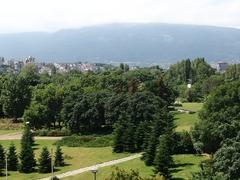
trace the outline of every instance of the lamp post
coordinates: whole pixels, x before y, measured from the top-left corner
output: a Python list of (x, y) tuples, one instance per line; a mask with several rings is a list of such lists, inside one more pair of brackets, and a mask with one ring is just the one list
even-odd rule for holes
[(55, 178), (54, 177), (54, 170), (53, 157), (53, 148), (51, 148), (51, 170), (52, 178), (51, 179)]
[(93, 179), (96, 180), (96, 175), (98, 171), (97, 167), (93, 167), (91, 170), (91, 171), (93, 174)]

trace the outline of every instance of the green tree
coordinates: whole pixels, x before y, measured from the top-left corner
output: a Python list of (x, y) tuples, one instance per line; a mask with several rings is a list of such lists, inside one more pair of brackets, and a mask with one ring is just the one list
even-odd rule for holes
[(115, 125), (114, 133), (113, 131), (114, 136), (113, 151), (117, 153), (123, 152), (124, 150), (124, 134), (126, 126), (125, 125), (123, 122), (126, 121), (122, 118), (124, 117), (120, 117), (119, 123), (118, 121)]
[(20, 172), (29, 173), (33, 172), (36, 165), (36, 162), (34, 156), (34, 152), (32, 146), (34, 143), (33, 137), (31, 131), (30, 132), (30, 127), (27, 125), (25, 128), (21, 141), (21, 150), (19, 158), (20, 158), (20, 169), (19, 167)]
[[(45, 126), (49, 128), (53, 125), (54, 129), (56, 127), (56, 123), (59, 122), (60, 125), (61, 123), (61, 113), (63, 98), (63, 93), (62, 88), (58, 85), (56, 85), (51, 83), (49, 84), (44, 86), (40, 85), (35, 88), (33, 92), (32, 102), (29, 109), (28, 114), (29, 117), (32, 116), (34, 117), (35, 115), (31, 113), (37, 113), (35, 110), (39, 111), (37, 115), (38, 115), (42, 113), (42, 109), (46, 115), (41, 118), (44, 118), (40, 121), (45, 121)], [(38, 119), (40, 118), (39, 116)]]
[(63, 154), (62, 150), (60, 146), (57, 146), (57, 148), (55, 154), (55, 162), (54, 163), (56, 167), (64, 166), (65, 163), (64, 162)]
[(225, 140), (224, 143), (220, 149), (214, 154), (214, 159), (213, 157), (214, 163), (214, 172), (217, 173), (221, 173), (225, 175), (226, 179), (234, 179), (232, 180), (239, 179), (240, 177), (240, 132), (239, 134), (236, 138), (230, 139)]
[(135, 142), (135, 125), (134, 127), (133, 123), (129, 122), (126, 123), (126, 128), (124, 130), (124, 137), (123, 135), (124, 143), (124, 151), (133, 153), (134, 152), (136, 151)]
[(170, 138), (168, 134), (163, 134), (165, 135), (161, 135), (159, 139), (159, 143), (157, 147), (156, 154), (154, 161), (155, 174), (156, 173), (161, 173), (159, 174), (163, 176), (167, 179), (170, 179), (171, 177), (170, 168), (173, 164), (173, 160), (172, 159), (170, 147), (171, 147), (170, 142)]
[(3, 111), (5, 115), (9, 117), (13, 117), (15, 120), (23, 115), (23, 113), (26, 107), (29, 105), (31, 97), (31, 91), (26, 80), (23, 78), (16, 75), (10, 75), (6, 77), (6, 79), (3, 84), (3, 88), (2, 92), (1, 97), (3, 104)]
[(218, 87), (210, 94), (199, 115), (201, 120), (198, 124), (197, 123), (192, 131), (192, 136), (195, 144), (202, 144), (202, 148), (203, 152), (211, 153), (215, 153), (220, 147), (222, 141), (228, 138), (233, 138), (237, 136), (240, 126), (240, 121), (239, 123), (240, 116), (239, 112), (240, 104), (239, 96), (240, 80), (235, 82), (230, 82)]
[(14, 144), (11, 144), (8, 150), (7, 158), (8, 170), (13, 171), (17, 171), (18, 167), (18, 157), (16, 152), (16, 148)]
[(3, 146), (0, 144), (0, 174), (2, 174), (2, 170), (4, 169), (5, 165), (5, 154)]
[(26, 80), (27, 84), (30, 86), (35, 86), (39, 83), (40, 77), (38, 73), (38, 71), (36, 65), (32, 64), (28, 64), (26, 65), (22, 68), (20, 73), (19, 76), (20, 77)]
[(39, 164), (39, 169), (38, 169), (40, 173), (47, 173), (51, 172), (51, 157), (49, 152), (47, 148), (48, 147), (43, 147), (42, 151), (40, 155)]
[(45, 126), (48, 124), (49, 116), (48, 114), (49, 112), (46, 106), (44, 105), (38, 104), (40, 103), (33, 102), (28, 109), (26, 109), (23, 116), (24, 122), (29, 122), (29, 125), (34, 128), (37, 129), (39, 129)]
[(25, 144), (30, 144), (30, 146), (33, 146), (34, 144), (34, 137), (32, 131), (31, 133), (31, 129), (29, 125), (30, 124), (26, 124), (26, 126), (24, 128), (23, 134), (21, 140), (21, 145), (23, 146)]
[(144, 160), (146, 165), (151, 166), (149, 165), (153, 165), (155, 156), (156, 154), (156, 149), (159, 143), (159, 136), (165, 133), (171, 133), (174, 127), (173, 122), (173, 118), (171, 114), (165, 109), (162, 109), (161, 112), (159, 112), (155, 118), (155, 120), (153, 124), (152, 130), (148, 140), (148, 145), (144, 152), (143, 157)]

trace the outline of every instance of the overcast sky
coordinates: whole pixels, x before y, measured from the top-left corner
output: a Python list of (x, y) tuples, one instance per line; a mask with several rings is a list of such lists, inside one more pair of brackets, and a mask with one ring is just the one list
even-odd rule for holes
[(146, 23), (151, 22), (176, 23), (207, 25), (234, 27), (240, 28), (240, 0), (0, 0), (0, 32), (4, 33), (13, 32), (38, 31), (56, 31), (60, 29), (77, 28), (89, 25), (124, 22), (142, 22)]

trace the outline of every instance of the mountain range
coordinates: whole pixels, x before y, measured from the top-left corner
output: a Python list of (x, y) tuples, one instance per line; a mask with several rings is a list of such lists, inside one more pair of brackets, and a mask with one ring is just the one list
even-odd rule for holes
[(43, 32), (32, 32), (9, 34), (0, 34), (0, 56), (8, 58), (23, 58), (31, 55), (42, 61), (49, 62), (72, 62), (81, 61), (98, 62), (113, 63), (124, 62), (140, 64), (152, 64), (173, 63), (179, 60), (187, 58), (205, 57), (208, 60), (213, 62), (220, 61), (224, 61), (231, 62), (240, 60), (240, 29), (229, 28), (208, 26), (173, 24), (151, 23), (146, 24), (130, 23), (112, 24), (100, 25), (75, 29), (67, 29), (51, 33)]

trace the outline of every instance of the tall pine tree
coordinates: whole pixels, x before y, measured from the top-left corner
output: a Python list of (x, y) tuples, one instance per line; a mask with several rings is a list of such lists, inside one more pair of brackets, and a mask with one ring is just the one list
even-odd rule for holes
[(162, 111), (158, 114), (156, 115), (155, 120), (153, 124), (152, 130), (148, 140), (148, 145), (143, 155), (143, 158), (145, 162), (145, 164), (149, 166), (153, 164), (156, 152), (156, 149), (159, 142), (159, 136), (167, 132), (170, 133), (173, 129), (174, 127), (173, 122), (173, 118), (171, 114), (166, 110), (168, 109), (162, 109)]
[(11, 144), (9, 148), (7, 156), (7, 160), (8, 170), (13, 171), (17, 171), (18, 165), (18, 157), (16, 152), (16, 148), (14, 144)]
[(159, 174), (163, 176), (167, 179), (169, 179), (171, 178), (171, 174), (169, 168), (172, 166), (173, 162), (171, 155), (170, 144), (170, 138), (168, 134), (163, 134), (165, 135), (161, 135), (159, 139), (159, 143), (157, 147), (156, 154), (154, 161), (154, 168), (155, 173), (161, 173)]
[(20, 172), (29, 173), (33, 172), (36, 165), (36, 162), (34, 156), (34, 152), (32, 146), (34, 143), (33, 136), (30, 130), (30, 127), (27, 125), (24, 130), (24, 132), (21, 140), (21, 144), (20, 161)]
[(64, 164), (64, 160), (62, 150), (60, 146), (57, 146), (57, 148), (55, 154), (55, 162), (54, 163), (56, 167), (64, 166), (65, 162)]
[(31, 146), (34, 145), (34, 140), (33, 133), (32, 133), (29, 125), (26, 125), (24, 128), (24, 130), (21, 141), (21, 145), (23, 145), (23, 143), (29, 143)]
[(115, 123), (114, 133), (113, 131), (114, 136), (113, 151), (117, 153), (123, 152), (124, 150), (124, 135), (126, 126), (125, 125), (125, 120), (122, 116), (120, 117), (119, 118), (118, 122)]
[(0, 174), (2, 174), (2, 172), (5, 166), (5, 154), (3, 146), (0, 144)]
[(40, 173), (47, 173), (51, 172), (51, 157), (49, 152), (47, 148), (48, 147), (43, 147), (40, 157), (39, 162), (39, 169), (38, 169)]
[(130, 152), (132, 153), (136, 151), (135, 144), (135, 125), (134, 127), (133, 123), (129, 122), (126, 125), (126, 127), (124, 133), (123, 140), (124, 138), (124, 151), (126, 152)]

